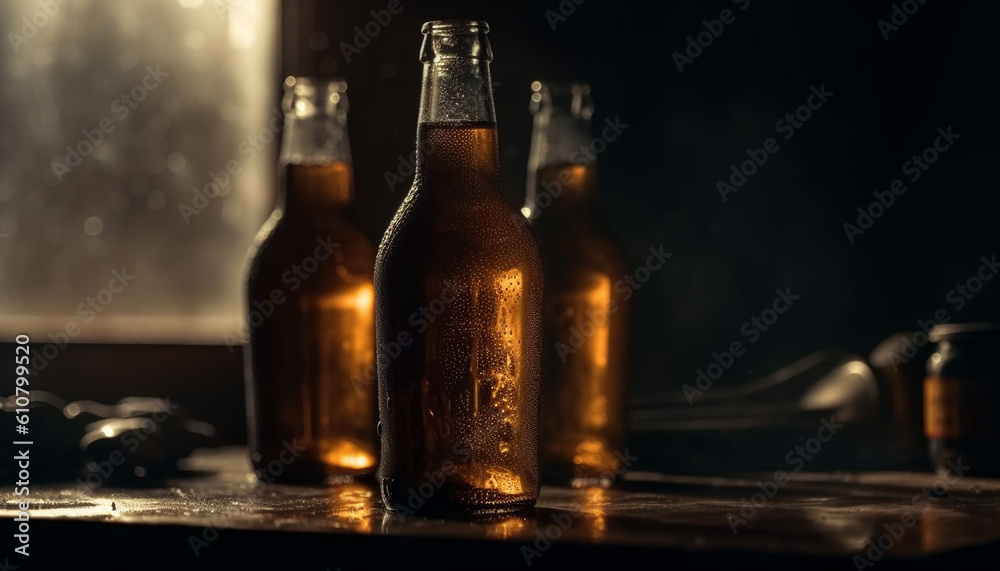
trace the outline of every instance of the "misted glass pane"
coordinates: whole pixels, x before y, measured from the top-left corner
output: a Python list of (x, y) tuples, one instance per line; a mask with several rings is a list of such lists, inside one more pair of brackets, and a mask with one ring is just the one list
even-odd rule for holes
[(6, 45), (0, 51), (0, 292), (0, 335), (9, 338), (21, 330), (40, 337), (65, 330), (71, 320), (79, 329), (74, 340), (191, 341), (221, 342), (224, 332), (234, 332), (241, 313), (241, 274), (247, 247), (273, 201), (273, 172), (281, 125), (276, 103), (276, 0), (81, 0), (49, 2), (48, 13), (37, 0), (5, 0), (0, 6)]

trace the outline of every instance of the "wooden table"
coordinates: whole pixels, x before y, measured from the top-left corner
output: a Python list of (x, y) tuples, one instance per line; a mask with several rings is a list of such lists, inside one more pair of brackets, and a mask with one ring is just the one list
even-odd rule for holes
[[(187, 469), (200, 473), (159, 488), (93, 490), (77, 485), (31, 487), (30, 558), (13, 554), (12, 548), (0, 556), (22, 569), (87, 568), (157, 568), (328, 569), (395, 568), (407, 569), (538, 568), (790, 568), (868, 569), (871, 562), (877, 569), (954, 566), (1000, 569), (1000, 480), (963, 477), (948, 482), (928, 473), (797, 473), (786, 482), (767, 483), (774, 474), (756, 474), (743, 477), (701, 477), (629, 472), (615, 489), (590, 491), (546, 486), (533, 513), (483, 521), (442, 520), (391, 514), (384, 509), (374, 484), (357, 483), (321, 488), (262, 485), (250, 481), (245, 449), (201, 450), (185, 462)], [(16, 497), (9, 492), (1, 515), (8, 522), (17, 515)]]

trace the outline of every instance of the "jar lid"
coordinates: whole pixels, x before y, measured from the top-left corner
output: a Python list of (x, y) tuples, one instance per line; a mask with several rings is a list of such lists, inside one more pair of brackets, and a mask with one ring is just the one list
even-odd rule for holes
[(978, 341), (982, 341), (995, 339), (1000, 340), (1000, 323), (992, 322), (984, 322), (982, 323), (957, 323), (936, 325), (930, 329), (929, 339), (933, 342), (961, 340)]

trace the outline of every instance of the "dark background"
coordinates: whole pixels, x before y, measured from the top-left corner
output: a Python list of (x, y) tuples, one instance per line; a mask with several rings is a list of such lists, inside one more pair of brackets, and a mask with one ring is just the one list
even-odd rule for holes
[[(341, 49), (387, 2), (284, 2), (282, 74), (335, 74), (349, 81), (351, 141), (354, 153), (359, 209), (376, 242), (408, 188), (409, 180), (391, 191), (383, 175), (413, 150), (422, 70), (418, 59), (421, 23), (436, 19), (481, 19), (489, 22), (502, 167), (512, 203), (522, 203), (531, 125), (528, 104), (532, 79), (584, 79), (593, 85), (596, 124), (617, 116), (630, 127), (600, 155), (601, 183), (600, 207), (636, 267), (644, 262), (648, 247), (661, 245), (674, 256), (634, 297), (633, 396), (677, 389), (734, 341), (748, 342), (741, 325), (770, 306), (779, 287), (802, 297), (717, 382), (736, 383), (764, 374), (821, 347), (843, 348), (864, 355), (889, 332), (912, 329), (944, 307), (956, 322), (997, 319), (999, 282), (990, 282), (959, 311), (945, 298), (950, 290), (976, 274), (982, 257), (997, 253), (997, 39), (1000, 5), (982, 2), (907, 2), (920, 8), (885, 41), (876, 21), (892, 18), (893, 2), (793, 2), (733, 1), (645, 3), (597, 0), (470, 2), (400, 0), (404, 9), (348, 63)], [(777, 137), (780, 149), (725, 203), (714, 185), (769, 137)], [(843, 229), (896, 178), (905, 179), (907, 191), (851, 245)], [(961, 137), (917, 182), (909, 183), (900, 166), (934, 142), (937, 128), (951, 126)], [(835, 93), (788, 141), (775, 132), (775, 122), (807, 101), (812, 85)], [(680, 74), (672, 57), (726, 8), (736, 17)], [(570, 13), (552, 27), (546, 12), (561, 13)]]

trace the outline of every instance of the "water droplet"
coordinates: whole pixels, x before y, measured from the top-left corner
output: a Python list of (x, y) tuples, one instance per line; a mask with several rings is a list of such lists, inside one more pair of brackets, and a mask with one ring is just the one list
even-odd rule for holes
[(93, 216), (88, 218), (87, 218), (84, 224), (84, 229), (87, 234), (91, 236), (96, 236), (100, 235), (103, 230), (103, 222), (99, 217)]
[(176, 174), (181, 173), (185, 170), (187, 163), (187, 159), (182, 153), (174, 152), (167, 157), (167, 167), (171, 172)]
[(381, 421), (380, 420), (377, 424), (377, 435), (381, 437), (383, 434), (383, 426)]

